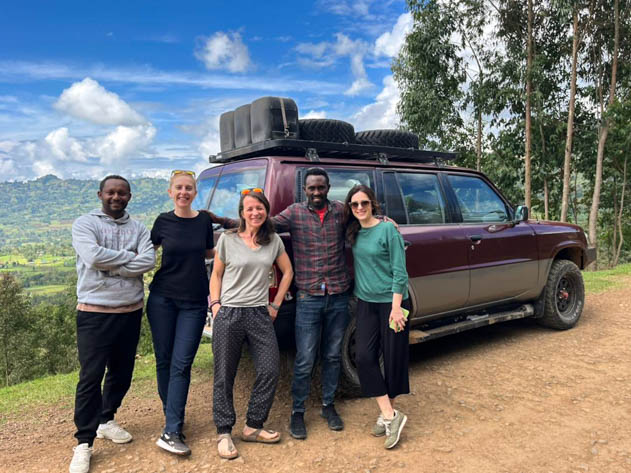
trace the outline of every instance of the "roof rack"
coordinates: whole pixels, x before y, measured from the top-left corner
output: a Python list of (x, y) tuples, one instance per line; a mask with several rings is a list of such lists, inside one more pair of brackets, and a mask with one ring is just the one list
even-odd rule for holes
[(423, 163), (438, 163), (438, 160), (451, 160), (457, 157), (456, 153), (443, 152), (405, 148), (349, 143), (340, 143), (304, 140), (286, 139), (275, 139), (255, 143), (229, 151), (225, 151), (209, 157), (209, 163), (222, 163), (249, 158), (267, 156), (304, 156), (315, 162), (324, 157), (369, 160), (376, 160), (385, 165), (390, 161), (397, 161)]

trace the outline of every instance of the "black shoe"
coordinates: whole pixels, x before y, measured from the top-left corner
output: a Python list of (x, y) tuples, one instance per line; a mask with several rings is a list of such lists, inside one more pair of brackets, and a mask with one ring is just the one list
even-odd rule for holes
[(335, 409), (335, 407), (332, 403), (331, 405), (325, 406), (322, 407), (321, 416), (327, 420), (328, 426), (331, 430), (340, 431), (344, 429), (344, 425), (343, 421)]
[(191, 450), (184, 442), (184, 436), (180, 433), (163, 433), (157, 441), (156, 444), (161, 448), (171, 453), (182, 456), (187, 456), (191, 454)]
[(292, 412), (290, 420), (290, 426), (289, 428), (291, 436), (296, 439), (306, 439), (307, 435), (306, 427), (304, 421), (304, 412)]

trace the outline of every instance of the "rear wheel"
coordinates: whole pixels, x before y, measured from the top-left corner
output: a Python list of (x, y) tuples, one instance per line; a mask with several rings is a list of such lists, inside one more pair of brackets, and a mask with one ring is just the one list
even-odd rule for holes
[(568, 260), (561, 259), (553, 262), (545, 288), (536, 305), (540, 316), (538, 322), (545, 326), (561, 330), (572, 328), (578, 321), (582, 313), (585, 295), (582, 274), (576, 264)]

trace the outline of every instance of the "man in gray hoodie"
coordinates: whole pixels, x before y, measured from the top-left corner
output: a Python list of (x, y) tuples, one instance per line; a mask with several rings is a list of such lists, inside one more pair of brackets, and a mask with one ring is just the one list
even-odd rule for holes
[(105, 438), (117, 443), (128, 443), (133, 437), (115, 422), (114, 416), (131, 384), (136, 350), (139, 338), (144, 296), (143, 274), (155, 266), (155, 254), (149, 232), (143, 224), (130, 218), (125, 209), (131, 198), (130, 184), (125, 178), (111, 174), (102, 180), (97, 194), (103, 207), (78, 218), (72, 225), (72, 243), (77, 255), (77, 333), (78, 355), (81, 368), (76, 393), (74, 419), (77, 429), (75, 436), (78, 442), (69, 469), (70, 473), (85, 473), (89, 471), (94, 438)]

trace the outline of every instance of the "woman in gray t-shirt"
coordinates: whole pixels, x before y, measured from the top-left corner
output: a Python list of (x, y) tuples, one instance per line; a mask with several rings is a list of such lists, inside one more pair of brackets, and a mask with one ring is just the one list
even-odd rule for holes
[[(236, 420), (236, 416), (233, 404), (233, 387), (243, 344), (247, 340), (256, 371), (256, 378), (250, 398), (245, 425), (241, 435), (242, 440), (265, 443), (277, 443), (280, 439), (280, 432), (263, 429), (273, 402), (279, 375), (279, 352), (273, 324), (293, 277), (292, 266), (281, 239), (274, 231), (269, 215), (270, 206), (261, 188), (243, 190), (238, 207), (240, 222), (238, 229), (225, 232), (218, 240), (210, 283), (211, 308), (214, 321), (213, 330), (214, 380), (213, 414), (218, 434), (218, 452), (220, 457), (229, 459), (237, 457), (238, 453), (232, 441), (231, 432)], [(282, 273), (282, 278), (273, 301), (269, 302), (269, 272), (275, 262)]]

